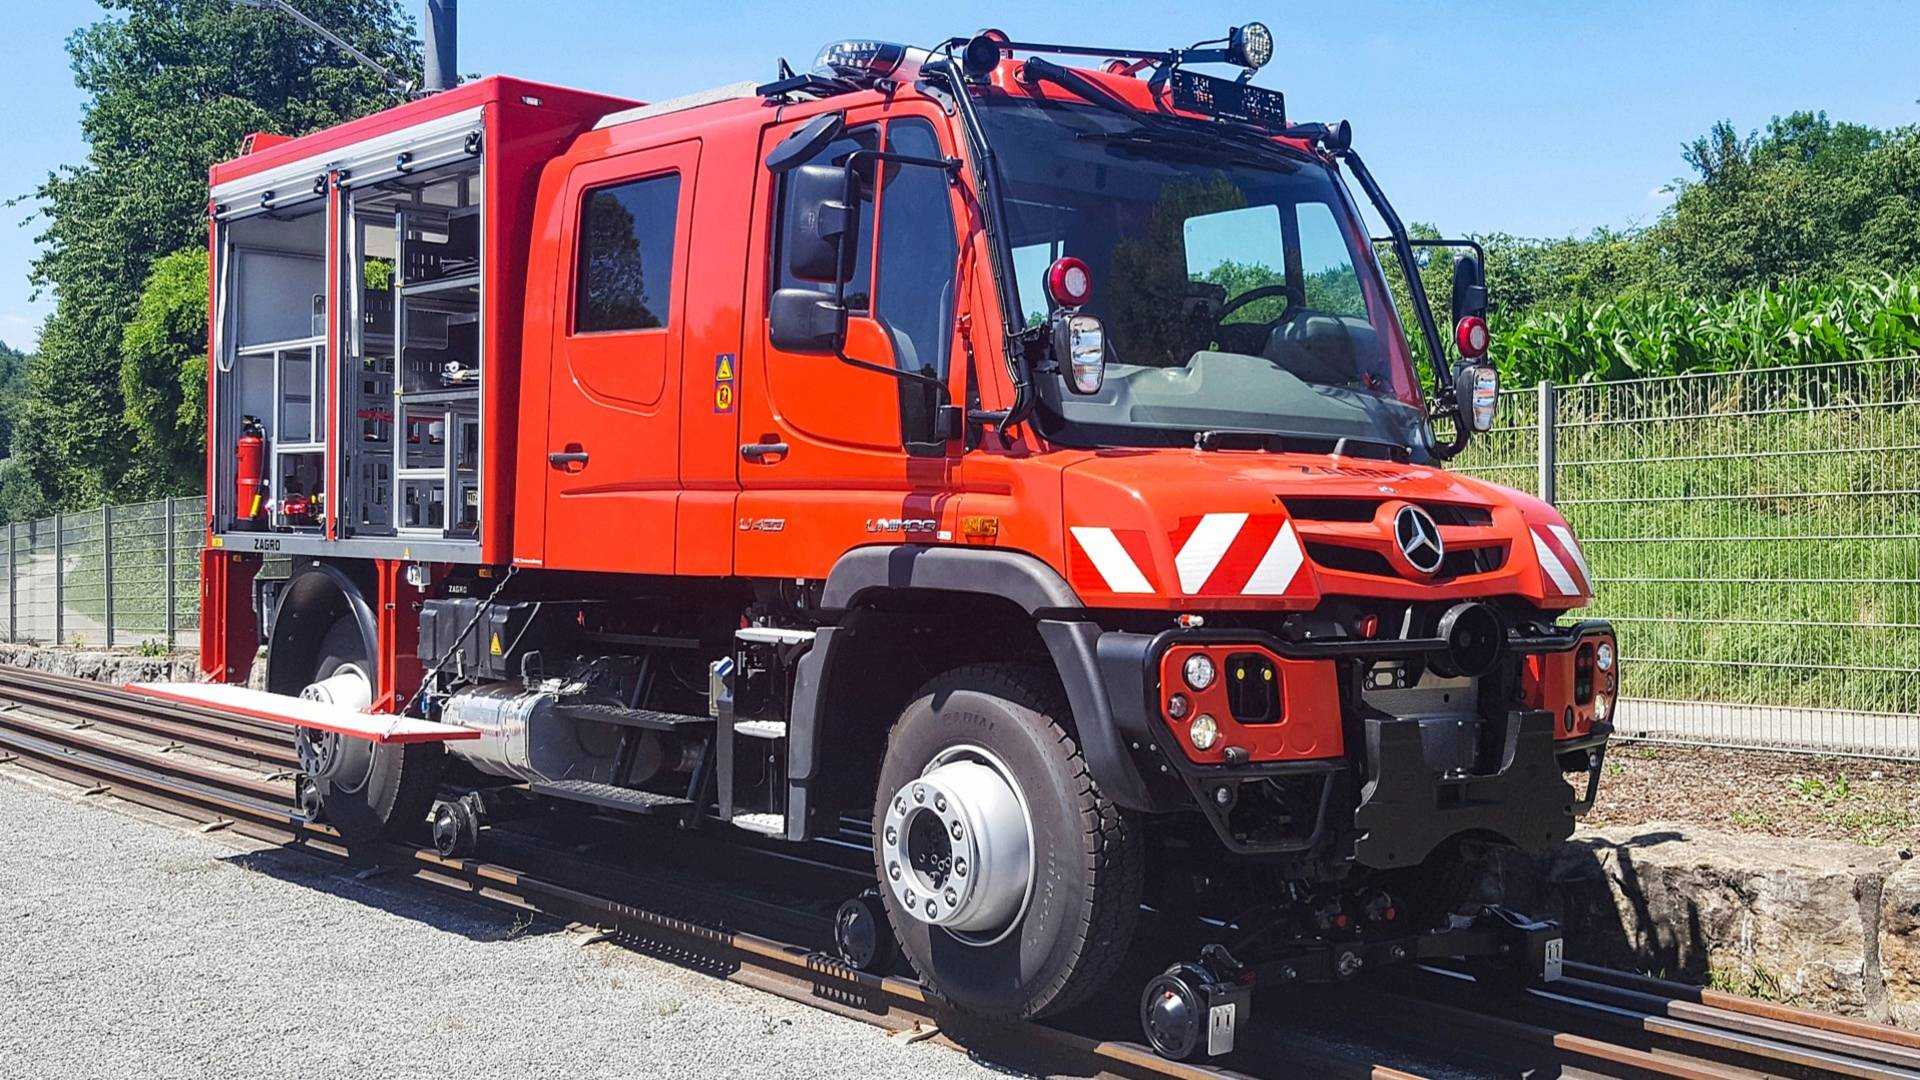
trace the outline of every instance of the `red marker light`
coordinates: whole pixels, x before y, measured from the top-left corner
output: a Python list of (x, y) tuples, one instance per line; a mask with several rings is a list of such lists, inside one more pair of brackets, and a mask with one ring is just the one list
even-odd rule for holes
[(1481, 317), (1470, 315), (1459, 320), (1456, 326), (1456, 344), (1460, 354), (1464, 359), (1477, 360), (1486, 354), (1490, 341), (1489, 331), (1485, 322)]
[(1055, 261), (1049, 268), (1047, 274), (1047, 289), (1050, 297), (1059, 307), (1074, 308), (1082, 306), (1090, 299), (1092, 290), (1091, 271), (1084, 262), (1071, 256), (1065, 256)]
[(1375, 637), (1378, 631), (1380, 621), (1377, 614), (1368, 614), (1361, 617), (1357, 622), (1355, 628), (1360, 638), (1371, 639)]

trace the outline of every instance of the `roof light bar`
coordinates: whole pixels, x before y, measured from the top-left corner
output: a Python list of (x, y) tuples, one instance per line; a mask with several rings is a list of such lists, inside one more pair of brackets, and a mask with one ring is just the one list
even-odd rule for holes
[(930, 55), (926, 51), (898, 43), (874, 40), (853, 39), (829, 43), (821, 49), (814, 62), (817, 69), (848, 78), (905, 79), (914, 77)]

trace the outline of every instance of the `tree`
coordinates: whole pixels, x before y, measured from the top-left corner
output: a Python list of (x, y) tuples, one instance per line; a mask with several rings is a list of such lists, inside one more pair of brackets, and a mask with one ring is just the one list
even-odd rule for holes
[(24, 390), (26, 368), (30, 361), (30, 357), (0, 342), (0, 457), (4, 457), (11, 444), (14, 425), (14, 414)]
[(126, 325), (121, 342), (120, 389), (125, 402), (125, 418), (140, 459), (147, 463), (166, 490), (189, 490), (203, 474), (208, 296), (207, 255), (203, 250), (189, 249), (160, 258), (146, 283), (132, 319)]
[[(128, 418), (149, 416), (147, 390), (166, 398), (169, 389), (142, 386), (131, 403), (121, 376), (123, 334), (156, 261), (171, 252), (205, 246), (206, 178), (211, 163), (235, 155), (245, 135), (256, 130), (300, 135), (396, 103), (380, 79), (278, 13), (240, 7), (227, 0), (104, 0), (110, 16), (77, 32), (68, 42), (76, 83), (89, 96), (82, 122), (88, 157), (49, 176), (36, 192), (45, 224), (32, 281), (53, 295), (57, 307), (43, 330), (39, 354), (30, 365), (14, 449), (27, 476), (57, 507), (75, 508), (114, 498), (135, 498), (189, 490), (195, 482), (138, 435)], [(371, 54), (404, 71), (418, 71), (420, 54), (407, 17), (396, 0), (302, 0), (303, 10)], [(179, 373), (135, 366), (177, 385)]]

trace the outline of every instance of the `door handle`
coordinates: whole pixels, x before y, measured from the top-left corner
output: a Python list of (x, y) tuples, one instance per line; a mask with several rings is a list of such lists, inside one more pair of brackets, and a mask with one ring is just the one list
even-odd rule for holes
[(563, 468), (574, 465), (585, 466), (589, 460), (589, 454), (583, 450), (569, 450), (569, 451), (549, 453), (548, 458), (551, 465)]
[(788, 453), (790, 448), (785, 442), (759, 442), (740, 446), (740, 453), (743, 458), (754, 463), (765, 463), (768, 457), (784, 458)]

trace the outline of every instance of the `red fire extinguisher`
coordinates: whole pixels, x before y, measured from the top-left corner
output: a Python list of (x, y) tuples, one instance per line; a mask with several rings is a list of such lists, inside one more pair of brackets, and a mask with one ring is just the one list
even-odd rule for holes
[(258, 418), (245, 415), (242, 419), (242, 432), (236, 447), (236, 515), (241, 522), (248, 523), (258, 521), (265, 509), (267, 485), (264, 478), (265, 450), (264, 428)]

